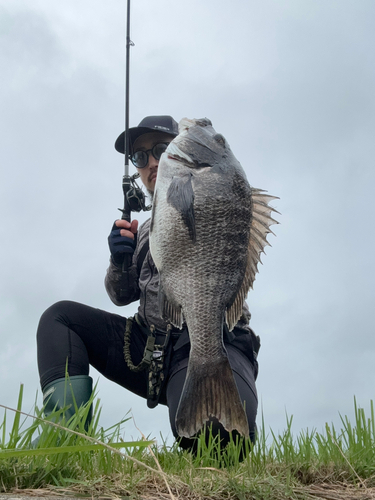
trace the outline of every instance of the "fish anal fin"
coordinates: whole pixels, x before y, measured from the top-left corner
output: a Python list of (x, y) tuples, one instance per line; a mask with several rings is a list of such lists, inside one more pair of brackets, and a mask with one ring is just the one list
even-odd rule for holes
[(217, 360), (212, 361), (209, 365), (204, 363), (196, 363), (193, 370), (188, 369), (187, 375), (176, 415), (176, 428), (179, 436), (189, 438), (195, 436), (212, 418), (216, 418), (228, 432), (236, 431), (245, 437), (249, 437), (249, 428), (246, 414), (240, 398), (234, 376), (227, 357), (223, 356)]
[(168, 321), (177, 328), (181, 329), (183, 324), (183, 316), (181, 306), (177, 306), (170, 302), (166, 297), (163, 290), (161, 283), (159, 283), (158, 299), (159, 305), (159, 311), (160, 315), (164, 320)]

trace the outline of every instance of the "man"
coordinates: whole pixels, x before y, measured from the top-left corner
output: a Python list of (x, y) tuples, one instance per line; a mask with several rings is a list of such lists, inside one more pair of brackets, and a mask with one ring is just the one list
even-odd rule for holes
[[(119, 307), (139, 300), (138, 314), (133, 318), (126, 318), (70, 301), (57, 302), (42, 315), (38, 329), (38, 365), (47, 415), (58, 404), (62, 405), (65, 387), (65, 371), (67, 367), (75, 399), (78, 406), (88, 401), (92, 388), (92, 380), (89, 376), (89, 365), (93, 366), (106, 377), (147, 400), (148, 407), (153, 408), (159, 403), (168, 406), (171, 426), (174, 436), (178, 438), (175, 425), (175, 417), (186, 374), (190, 347), (188, 331), (175, 329), (160, 317), (158, 305), (158, 273), (148, 249), (150, 219), (138, 229), (138, 221), (116, 220), (108, 239), (111, 256), (105, 280), (106, 289), (112, 301)], [(242, 401), (245, 405), (251, 440), (255, 440), (256, 428), (257, 397), (255, 383), (258, 367), (256, 359), (260, 344), (259, 340), (248, 326), (250, 315), (245, 305), (243, 315), (232, 333), (224, 328), (224, 342)], [(130, 129), (130, 157), (140, 176), (142, 182), (152, 198), (154, 191), (160, 157), (174, 137), (178, 136), (178, 125), (171, 116), (150, 116), (143, 119), (138, 126)], [(215, 435), (219, 432), (224, 444), (228, 443), (229, 435), (214, 418), (210, 424)], [(115, 149), (124, 154), (124, 132), (116, 140)], [(194, 440), (183, 438), (180, 442), (181, 447), (194, 448)], [(125, 270), (123, 264), (126, 253), (131, 255), (130, 266)], [(75, 413), (73, 404), (67, 415)], [(71, 402), (66, 394), (66, 403)]]

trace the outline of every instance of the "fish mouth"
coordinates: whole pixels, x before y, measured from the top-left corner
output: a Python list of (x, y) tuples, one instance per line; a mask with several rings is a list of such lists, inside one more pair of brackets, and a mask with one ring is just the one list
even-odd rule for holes
[(209, 163), (203, 162), (199, 162), (193, 159), (187, 154), (180, 149), (177, 145), (171, 142), (165, 152), (167, 155), (168, 159), (180, 162), (181, 163), (190, 168), (194, 168), (194, 170), (198, 171), (202, 171), (207, 168), (211, 168), (213, 166)]
[(165, 152), (167, 153), (169, 159), (176, 160), (184, 163), (190, 166), (196, 165), (195, 164), (195, 163), (190, 156), (183, 152), (177, 145), (172, 142), (168, 145), (168, 146)]

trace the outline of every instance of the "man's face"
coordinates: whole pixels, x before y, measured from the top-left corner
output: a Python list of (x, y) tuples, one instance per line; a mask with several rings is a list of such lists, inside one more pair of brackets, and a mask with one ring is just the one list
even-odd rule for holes
[(143, 168), (137, 168), (137, 170), (140, 175), (140, 179), (148, 191), (153, 194), (156, 180), (159, 161), (154, 158), (150, 150), (158, 143), (170, 143), (173, 139), (170, 135), (159, 132), (151, 132), (142, 135), (135, 140), (133, 147), (134, 153), (138, 151), (148, 151), (148, 164)]

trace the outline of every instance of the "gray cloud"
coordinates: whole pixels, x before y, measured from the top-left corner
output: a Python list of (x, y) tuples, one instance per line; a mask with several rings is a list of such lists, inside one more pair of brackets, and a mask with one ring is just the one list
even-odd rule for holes
[[(280, 197), (273, 205), (282, 213), (260, 272), (249, 296), (253, 327), (262, 339), (258, 387), (267, 425), (280, 430), (285, 426), (285, 411), (295, 415), (295, 428), (322, 427), (325, 421), (339, 421), (338, 412), (352, 414), (354, 394), (365, 407), (373, 396), (374, 321), (371, 308), (374, 298), (374, 250), (372, 192), (374, 181), (374, 119), (373, 2), (341, 1), (231, 2), (193, 1), (188, 4), (162, 0), (156, 4), (142, 1), (133, 5), (131, 68), (131, 123), (136, 123), (146, 114), (170, 113), (177, 118), (209, 116), (217, 130), (223, 133), (246, 170), (250, 183)], [(26, 383), (25, 408), (31, 408), (38, 385), (36, 362), (35, 331), (42, 311), (58, 299), (71, 299), (125, 315), (133, 314), (135, 306), (119, 309), (110, 303), (102, 284), (108, 260), (107, 235), (122, 200), (123, 159), (112, 147), (124, 124), (124, 3), (117, 0), (106, 2), (33, 2), (2, 0), (0, 4), (0, 62), (2, 69), (2, 91), (0, 99), (1, 214), (0, 327), (2, 346), (0, 360), (2, 383), (1, 403), (15, 405), (19, 382)], [(112, 425), (132, 406), (138, 426), (146, 433), (169, 432), (166, 409), (147, 410), (143, 401), (100, 377), (99, 394), (103, 402), (103, 425)]]

